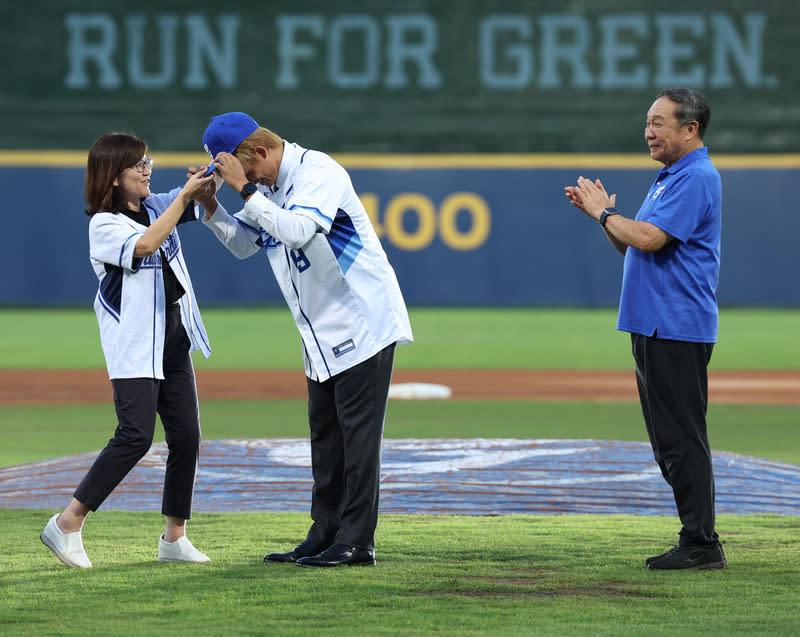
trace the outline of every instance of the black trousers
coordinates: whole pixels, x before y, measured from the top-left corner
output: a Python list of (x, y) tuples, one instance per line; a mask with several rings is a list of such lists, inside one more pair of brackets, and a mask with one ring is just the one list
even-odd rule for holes
[(395, 345), (391, 344), (369, 359), (321, 383), (307, 378), (309, 400), (308, 405), (313, 481), (311, 512), (313, 522), (307, 539), (328, 545), (339, 543), (365, 548), (374, 548), (374, 536), (378, 518), (381, 453), (384, 422), (392, 373)]
[(193, 364), (189, 353), (190, 341), (180, 321), (180, 309), (176, 304), (168, 308), (163, 362), (164, 380), (145, 378), (113, 379), (112, 383), (118, 423), (114, 436), (101, 452), (73, 494), (75, 498), (94, 512), (151, 447), (155, 429), (156, 412), (160, 416), (164, 429), (168, 452), (162, 500), (162, 515), (191, 519), (192, 499), (201, 438), (198, 403)]
[(708, 400), (708, 385), (707, 368), (713, 349), (713, 344), (667, 340), (632, 333), (632, 347), (636, 365), (636, 377), (643, 414), (655, 458), (667, 483), (671, 486), (682, 526), (679, 544), (712, 547), (719, 541), (715, 529), (715, 488), (711, 453), (707, 433), (706, 415)]

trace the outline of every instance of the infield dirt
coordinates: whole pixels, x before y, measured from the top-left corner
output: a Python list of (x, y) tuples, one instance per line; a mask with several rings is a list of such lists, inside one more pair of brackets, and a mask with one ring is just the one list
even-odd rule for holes
[[(433, 383), (450, 386), (454, 400), (634, 401), (638, 401), (633, 371), (583, 370), (395, 370), (393, 383)], [(112, 402), (112, 389), (105, 370), (0, 370), (0, 405), (90, 404)], [(303, 371), (271, 371), (197, 370), (198, 392), (201, 400), (246, 399), (306, 399), (306, 385)], [(709, 399), (713, 404), (747, 404), (800, 405), (800, 371), (713, 371), (709, 373)]]

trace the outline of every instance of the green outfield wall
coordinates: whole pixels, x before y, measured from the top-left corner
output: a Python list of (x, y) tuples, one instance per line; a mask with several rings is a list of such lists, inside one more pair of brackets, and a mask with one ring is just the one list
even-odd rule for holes
[(171, 1), (142, 0), (134, 4), (91, 0), (3, 2), (4, 71), (0, 79), (0, 149), (85, 149), (104, 131), (125, 129), (139, 134), (160, 151), (198, 151), (202, 132), (211, 115), (230, 110), (244, 110), (285, 137), (330, 152), (641, 152), (644, 115), (658, 90), (669, 85), (690, 85), (708, 94), (713, 110), (710, 145), (716, 153), (783, 153), (800, 151), (800, 75), (795, 68), (800, 50), (800, 4), (795, 0), (674, 0), (666, 5), (629, 0), (539, 1), (420, 0), (251, 2)]

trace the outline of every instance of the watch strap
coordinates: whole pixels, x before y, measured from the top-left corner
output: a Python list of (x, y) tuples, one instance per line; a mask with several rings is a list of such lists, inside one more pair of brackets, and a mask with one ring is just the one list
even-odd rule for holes
[(242, 198), (246, 200), (249, 196), (257, 192), (257, 185), (251, 182), (246, 183), (239, 193)]
[(616, 208), (612, 207), (609, 207), (604, 209), (599, 218), (598, 221), (601, 226), (605, 229), (608, 217), (613, 215), (620, 214)]

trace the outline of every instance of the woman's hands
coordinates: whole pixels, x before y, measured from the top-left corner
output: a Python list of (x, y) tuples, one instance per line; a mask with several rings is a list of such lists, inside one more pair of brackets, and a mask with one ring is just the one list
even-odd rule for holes
[(203, 207), (205, 211), (204, 219), (207, 220), (214, 214), (218, 205), (216, 194), (223, 181), (216, 171), (212, 173), (207, 177), (202, 177), (209, 166), (196, 167), (190, 166), (187, 173), (187, 182), (183, 189), (193, 188), (192, 180), (199, 177), (195, 183), (203, 184), (200, 190), (190, 197)]

